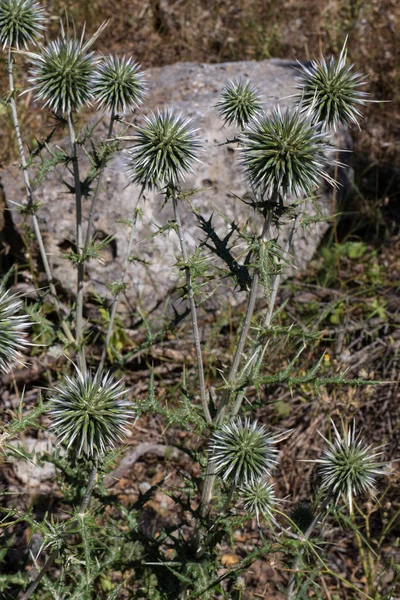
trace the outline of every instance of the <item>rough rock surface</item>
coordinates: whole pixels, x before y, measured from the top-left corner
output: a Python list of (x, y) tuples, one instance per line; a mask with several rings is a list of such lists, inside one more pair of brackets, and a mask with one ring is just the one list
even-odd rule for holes
[[(200, 188), (200, 192), (193, 197), (193, 202), (206, 218), (220, 212), (242, 224), (250, 219), (254, 233), (260, 230), (260, 218), (253, 210), (238, 199), (246, 194), (246, 184), (234, 149), (221, 144), (235, 133), (231, 128), (223, 128), (215, 106), (220, 92), (226, 82), (237, 77), (250, 78), (262, 94), (265, 107), (269, 110), (279, 102), (283, 108), (291, 100), (286, 98), (292, 94), (296, 72), (293, 64), (287, 61), (268, 60), (260, 62), (225, 63), (216, 65), (185, 63), (148, 70), (149, 92), (145, 108), (138, 116), (139, 120), (144, 112), (167, 106), (174, 107), (185, 116), (192, 117), (204, 141), (204, 150), (194, 174), (187, 178), (185, 188)], [(132, 309), (139, 302), (147, 311), (164, 299), (177, 282), (177, 269), (172, 267), (178, 254), (178, 241), (175, 232), (160, 236), (151, 237), (155, 230), (172, 218), (172, 207), (167, 204), (161, 211), (162, 197), (147, 192), (141, 202), (142, 218), (137, 220), (133, 256), (137, 259), (130, 264), (127, 275), (127, 289), (122, 300), (122, 310)], [(139, 189), (127, 185), (123, 154), (119, 154), (106, 170), (93, 225), (99, 237), (112, 235), (116, 238), (104, 251), (103, 264), (93, 260), (87, 265), (86, 292), (93, 288), (102, 295), (109, 295), (107, 284), (118, 279), (126, 253), (130, 229), (120, 221), (131, 218), (138, 199)], [(75, 210), (73, 197), (60, 182), (62, 178), (68, 181), (68, 175), (57, 169), (36, 192), (36, 200), (40, 202), (39, 217), (55, 280), (66, 290), (74, 293), (76, 274), (71, 262), (62, 257), (75, 240)], [(292, 253), (296, 268), (303, 268), (313, 255), (327, 227), (326, 223), (315, 223), (305, 232), (299, 231)], [(24, 199), (21, 175), (15, 165), (4, 171), (1, 181), (15, 225), (20, 227), (21, 217), (14, 207)], [(183, 207), (183, 219), (188, 248), (192, 251), (202, 234), (193, 216)], [(323, 189), (318, 203), (323, 214), (331, 214), (331, 190)], [(215, 221), (220, 235), (229, 232), (229, 225), (217, 216)], [(230, 300), (235, 303), (244, 299), (243, 293), (233, 292)], [(284, 241), (291, 226), (289, 222), (281, 231), (280, 239)], [(90, 200), (84, 199), (84, 214), (88, 214)], [(342, 137), (340, 143), (342, 148), (349, 142)], [(307, 206), (307, 212), (314, 213), (313, 206)]]

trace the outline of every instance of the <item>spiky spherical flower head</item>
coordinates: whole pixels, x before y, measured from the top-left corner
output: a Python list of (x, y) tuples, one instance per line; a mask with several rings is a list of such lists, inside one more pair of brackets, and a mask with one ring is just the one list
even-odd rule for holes
[(128, 176), (131, 182), (149, 188), (170, 186), (176, 186), (185, 176), (189, 172), (193, 170), (193, 164), (197, 160), (197, 155), (201, 145), (194, 129), (190, 127), (191, 120), (183, 118), (171, 110), (165, 109), (145, 118), (145, 125), (138, 128), (134, 138), (134, 145), (127, 151), (128, 159), (127, 166)]
[(351, 513), (353, 509), (353, 498), (362, 493), (375, 494), (376, 477), (385, 474), (385, 465), (379, 462), (378, 458), (382, 453), (365, 444), (355, 432), (355, 423), (341, 434), (332, 421), (334, 433), (333, 441), (328, 440), (320, 434), (329, 446), (322, 458), (314, 461), (321, 465), (320, 471), (322, 478), (321, 489), (330, 493), (336, 498), (336, 502), (343, 496), (347, 502)]
[(72, 377), (67, 376), (63, 382), (54, 388), (49, 404), (49, 415), (52, 420), (51, 428), (58, 438), (58, 442), (64, 444), (78, 456), (82, 454), (92, 457), (102, 454), (109, 448), (114, 447), (117, 442), (121, 441), (134, 414), (130, 407), (122, 381), (115, 381), (109, 373), (103, 375), (88, 373), (82, 374), (78, 369), (76, 374)]
[(227, 83), (221, 94), (221, 99), (217, 104), (218, 112), (226, 124), (235, 124), (238, 128), (242, 129), (260, 112), (261, 104), (259, 95), (255, 88), (251, 85), (249, 81), (245, 82), (239, 80)]
[(22, 301), (19, 296), (0, 289), (0, 372), (4, 373), (8, 373), (21, 358), (20, 350), (30, 345), (25, 336), (25, 332), (31, 324), (26, 315), (20, 313), (22, 305)]
[(261, 515), (268, 521), (273, 519), (273, 513), (277, 503), (273, 484), (270, 484), (263, 479), (259, 479), (249, 483), (240, 488), (239, 493), (244, 509), (251, 515), (256, 517), (258, 524)]
[(323, 57), (319, 60), (313, 60), (310, 65), (301, 65), (301, 72), (297, 87), (300, 91), (297, 95), (303, 111), (310, 111), (313, 115), (314, 120), (336, 130), (339, 125), (349, 125), (354, 124), (359, 126), (359, 120), (362, 116), (359, 107), (366, 104), (368, 94), (360, 89), (365, 83), (361, 74), (353, 71), (353, 65), (347, 64), (347, 53), (345, 43), (338, 59), (332, 58), (327, 62)]
[(230, 481), (238, 485), (244, 485), (255, 481), (264, 476), (268, 475), (273, 467), (277, 464), (278, 450), (274, 447), (277, 442), (277, 438), (270, 434), (264, 425), (260, 425), (255, 421), (251, 423), (248, 419), (242, 420), (238, 418), (231, 422), (223, 424), (219, 429), (214, 432), (210, 440), (210, 461), (214, 466), (215, 474), (220, 475), (224, 481)]
[(41, 31), (45, 28), (43, 22), (45, 18), (44, 10), (39, 3), (29, 0), (0, 0), (0, 42), (4, 47), (13, 47), (18, 49), (21, 47), (27, 47), (28, 43), (33, 42), (34, 44), (36, 38), (41, 35)]
[(319, 129), (317, 125), (312, 122), (311, 118), (301, 114), (297, 109), (287, 110), (282, 114), (281, 110), (277, 107), (270, 116), (266, 114), (254, 120), (248, 129), (243, 132), (241, 152), (242, 164), (250, 184), (262, 193), (268, 192), (291, 193), (297, 196), (310, 194), (318, 185), (322, 177), (332, 185), (333, 181), (325, 170), (327, 161), (326, 152), (331, 149), (324, 134)]
[(132, 110), (141, 104), (145, 95), (145, 91), (144, 74), (140, 69), (139, 65), (130, 58), (125, 57), (120, 58), (114, 55), (109, 55), (103, 59), (95, 73), (93, 87), (93, 95), (98, 104), (101, 108), (108, 109), (114, 113), (125, 112)]
[(72, 111), (78, 111), (82, 106), (90, 104), (92, 93), (93, 70), (95, 63), (94, 52), (86, 52), (81, 40), (62, 37), (50, 43), (47, 47), (43, 48), (40, 54), (28, 53), (29, 58), (33, 66), (30, 72), (29, 80), (37, 99), (44, 102), (44, 106), (48, 106), (55, 113), (68, 113)]

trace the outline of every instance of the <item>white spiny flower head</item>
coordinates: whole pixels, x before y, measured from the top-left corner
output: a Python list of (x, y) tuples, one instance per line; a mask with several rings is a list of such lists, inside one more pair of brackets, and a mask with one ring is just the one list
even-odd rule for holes
[(78, 369), (73, 377), (66, 376), (64, 381), (55, 387), (49, 402), (49, 408), (48, 413), (52, 420), (51, 428), (58, 438), (58, 442), (64, 444), (78, 456), (82, 454), (92, 457), (102, 454), (122, 441), (134, 413), (131, 409), (131, 404), (127, 398), (125, 389), (121, 381), (116, 381), (110, 373), (92, 375), (89, 371), (83, 375)]
[(259, 524), (260, 516), (264, 517), (267, 521), (273, 520), (274, 517), (273, 512), (277, 505), (277, 501), (273, 484), (269, 484), (264, 478), (245, 484), (245, 485), (239, 489), (239, 493), (244, 509), (251, 515), (256, 517), (258, 525)]
[(277, 463), (279, 451), (274, 447), (282, 437), (278, 439), (270, 433), (264, 425), (260, 425), (255, 421), (251, 422), (247, 419), (238, 418), (229, 423), (225, 423), (211, 435), (209, 450), (210, 461), (214, 466), (215, 474), (220, 475), (224, 481), (229, 481), (241, 486), (255, 481), (264, 476), (268, 476)]
[(0, 43), (5, 47), (14, 48), (27, 47), (28, 43), (35, 43), (36, 38), (40, 36), (44, 26), (45, 13), (43, 7), (38, 3), (31, 0), (0, 0)]
[(376, 477), (386, 474), (385, 465), (378, 460), (383, 452), (379, 452), (370, 445), (366, 445), (355, 431), (355, 423), (347, 429), (343, 428), (342, 435), (338, 430), (332, 420), (332, 425), (334, 433), (334, 440), (330, 441), (320, 434), (329, 446), (325, 452), (323, 458), (314, 461), (321, 465), (320, 472), (322, 479), (321, 489), (331, 493), (336, 499), (337, 503), (342, 496), (347, 501), (350, 511), (353, 512), (353, 498), (361, 493), (374, 494), (376, 486)]
[(335, 130), (341, 125), (355, 125), (359, 127), (359, 120), (362, 116), (359, 107), (364, 105), (368, 102), (367, 98), (369, 94), (359, 89), (365, 84), (364, 77), (359, 73), (353, 71), (353, 65), (347, 64), (347, 51), (345, 42), (338, 59), (332, 57), (328, 62), (323, 57), (319, 60), (313, 60), (310, 65), (300, 65), (301, 71), (296, 87), (299, 91), (297, 97), (303, 111), (310, 111), (315, 121)]
[(94, 75), (93, 90), (93, 95), (98, 105), (102, 108), (111, 110), (115, 113), (132, 111), (142, 103), (145, 95), (146, 88), (144, 78), (144, 74), (141, 70), (138, 64), (133, 61), (132, 58), (124, 56), (120, 58), (114, 55), (109, 55), (102, 59)]
[(310, 116), (302, 114), (299, 109), (287, 109), (282, 113), (279, 107), (270, 114), (264, 114), (254, 119), (248, 128), (242, 134), (242, 142), (240, 150), (242, 163), (248, 180), (253, 187), (262, 193), (269, 192), (278, 192), (283, 195), (290, 193), (298, 197), (302, 195), (309, 195), (315, 190), (323, 179), (332, 185), (336, 184), (326, 171), (328, 160), (326, 153), (333, 148), (329, 144), (325, 133), (321, 132), (319, 126), (313, 122)]
[(234, 124), (242, 130), (261, 110), (261, 104), (260, 97), (256, 89), (251, 85), (249, 81), (243, 82), (239, 80), (228, 82), (221, 94), (221, 98), (216, 106), (220, 115), (227, 124)]
[(0, 288), (0, 372), (4, 373), (8, 373), (21, 358), (21, 350), (30, 345), (25, 336), (26, 331), (31, 324), (27, 316), (20, 313), (22, 305), (22, 301), (18, 295), (11, 293)]
[(86, 51), (89, 44), (83, 44), (83, 39), (69, 38), (64, 31), (61, 37), (42, 49), (40, 53), (26, 53), (32, 65), (29, 80), (32, 90), (39, 101), (44, 102), (44, 106), (49, 108), (56, 113), (69, 113), (73, 111), (79, 111), (82, 107), (91, 104), (94, 67), (97, 61), (93, 52)]
[(185, 176), (189, 172), (193, 171), (193, 165), (198, 159), (198, 153), (201, 146), (200, 141), (196, 134), (196, 130), (191, 127), (191, 119), (186, 119), (172, 110), (164, 109), (145, 118), (145, 124), (137, 129), (132, 147), (127, 150), (127, 171), (130, 182), (149, 188), (169, 186), (176, 186)]

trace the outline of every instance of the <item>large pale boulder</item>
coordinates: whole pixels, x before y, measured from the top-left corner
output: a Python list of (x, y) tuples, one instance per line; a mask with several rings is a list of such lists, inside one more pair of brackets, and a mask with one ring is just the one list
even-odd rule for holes
[[(241, 225), (250, 220), (253, 232), (260, 232), (261, 218), (237, 197), (246, 196), (247, 188), (235, 149), (222, 143), (234, 134), (232, 128), (224, 128), (215, 107), (220, 92), (227, 81), (238, 78), (249, 78), (262, 94), (265, 107), (268, 111), (278, 103), (283, 107), (291, 101), (296, 73), (295, 65), (287, 61), (270, 60), (258, 62), (243, 62), (211, 65), (207, 64), (184, 63), (148, 70), (149, 92), (145, 107), (136, 117), (140, 121), (144, 113), (169, 105), (192, 119), (204, 142), (204, 150), (195, 171), (185, 182), (185, 188), (196, 188), (200, 190), (192, 199), (194, 205), (207, 218), (213, 213), (218, 232), (222, 237), (230, 230), (229, 222), (234, 220)], [(177, 236), (174, 231), (154, 237), (154, 232), (173, 218), (172, 208), (168, 203), (162, 208), (163, 199), (156, 194), (146, 192), (140, 202), (141, 216), (136, 220), (134, 245), (126, 278), (127, 288), (122, 299), (121, 310), (130, 310), (139, 303), (148, 310), (160, 303), (177, 283), (177, 270), (173, 266), (179, 253)], [(126, 255), (130, 228), (122, 221), (132, 218), (137, 204), (139, 192), (138, 188), (127, 185), (124, 154), (118, 154), (106, 169), (94, 221), (94, 228), (99, 237), (114, 235), (114, 241), (105, 249), (102, 263), (92, 260), (87, 266), (85, 292), (93, 289), (100, 294), (110, 296), (106, 285), (118, 279)], [(74, 198), (61, 182), (61, 178), (72, 184), (72, 178), (58, 167), (43, 183), (36, 192), (36, 200), (40, 202), (39, 218), (54, 277), (60, 286), (73, 294), (76, 286), (76, 271), (71, 262), (63, 257), (75, 239), (75, 213)], [(325, 222), (315, 222), (305, 231), (299, 230), (292, 252), (295, 266), (302, 269), (313, 255), (327, 227)], [(6, 201), (17, 230), (21, 225), (21, 217), (15, 207), (25, 199), (21, 174), (13, 165), (2, 173), (2, 180)], [(182, 206), (185, 235), (189, 251), (193, 250), (204, 235), (187, 207)], [(330, 215), (332, 206), (331, 190), (322, 188), (318, 204), (322, 214)], [(280, 238), (283, 242), (287, 238), (291, 222), (281, 230)], [(245, 297), (237, 291), (229, 297), (232, 302), (240, 301)], [(341, 133), (340, 147), (348, 146), (346, 135)], [(88, 215), (90, 199), (84, 199), (84, 215)], [(315, 214), (315, 208), (310, 203), (306, 209), (309, 214)], [(228, 220), (224, 221), (219, 213), (225, 214)]]

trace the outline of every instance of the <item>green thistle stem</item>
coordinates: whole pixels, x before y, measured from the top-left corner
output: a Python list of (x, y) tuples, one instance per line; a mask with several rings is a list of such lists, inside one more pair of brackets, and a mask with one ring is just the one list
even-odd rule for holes
[[(278, 273), (274, 276), (272, 285), (268, 308), (264, 319), (263, 328), (266, 329), (270, 326), (273, 314), (278, 291), (281, 280), (281, 273)], [(286, 244), (284, 250), (284, 254), (287, 255), (290, 250), (296, 232), (301, 219), (302, 213), (299, 211), (294, 221)], [(252, 361), (248, 364), (245, 375), (247, 374), (251, 366), (257, 359), (259, 364), (262, 359), (262, 348), (263, 344), (259, 342), (255, 350)], [(234, 417), (238, 414), (244, 398), (246, 390), (242, 390), (237, 396), (232, 412), (232, 417)]]
[[(256, 271), (253, 276), (252, 284), (250, 289), (245, 317), (231, 368), (227, 379), (228, 385), (232, 388), (236, 379), (245, 346), (247, 341), (258, 293), (259, 283), (259, 275)], [(216, 419), (217, 424), (221, 423), (225, 415), (226, 409), (230, 399), (229, 390), (224, 396), (220, 405)], [(263, 242), (268, 241), (272, 215), (269, 212), (264, 221), (262, 232), (259, 239)], [(276, 191), (273, 196), (273, 200), (277, 193)]]
[[(97, 201), (103, 178), (104, 172), (106, 165), (105, 161), (101, 166), (99, 174), (95, 191), (93, 196), (89, 214), (87, 227), (84, 248), (85, 252), (87, 250), (90, 242), (91, 234), (91, 230), (93, 218), (94, 211)], [(108, 130), (107, 137), (109, 140), (111, 137), (113, 132), (113, 128), (115, 120), (115, 116), (114, 111), (112, 111)]]
[[(82, 208), (82, 195), (80, 179), (78, 154), (76, 138), (71, 111), (68, 114), (68, 120), (73, 168), (75, 190), (76, 212), (76, 244), (78, 257), (82, 258), (83, 252)], [(83, 293), (84, 271), (84, 261), (79, 259), (77, 267), (77, 289), (76, 312), (76, 343), (78, 347), (78, 358), (79, 368), (83, 374), (86, 370), (86, 364), (85, 353), (83, 343)]]
[[(197, 525), (194, 535), (196, 546), (196, 559), (199, 560), (204, 555), (209, 544), (212, 540), (216, 526), (214, 523), (209, 530), (206, 536), (202, 539), (200, 535), (200, 531)], [(230, 505), (235, 491), (237, 486), (235, 482), (232, 482), (227, 497), (221, 510), (220, 514), (225, 515)]]
[[(50, 555), (45, 564), (34, 580), (32, 582), (28, 589), (21, 598), (21, 600), (28, 600), (36, 590), (43, 578), (53, 565), (59, 554), (59, 550), (57, 547)], [(80, 508), (79, 512), (83, 514), (86, 510), (96, 482), (97, 474), (97, 460), (95, 460), (93, 464), (84, 496)]]
[[(28, 204), (28, 208), (32, 209), (34, 204), (32, 190), (21, 132), (20, 128), (16, 103), (15, 98), (16, 93), (14, 84), (13, 63), (13, 59), (11, 50), (8, 51), (8, 72), (10, 99), (10, 104), (14, 129), (15, 129), (18, 149)], [(60, 325), (68, 340), (73, 343), (75, 340), (62, 314), (56, 291), (50, 266), (47, 256), (37, 217), (34, 211), (32, 210), (32, 218), (34, 233), (37, 241), (42, 262), (44, 267), (52, 301), (60, 321)]]
[[(207, 400), (207, 394), (205, 384), (203, 361), (198, 325), (196, 307), (194, 295), (192, 276), (189, 267), (185, 267), (186, 281), (191, 314), (192, 328), (193, 337), (195, 348), (197, 361), (199, 381), (201, 403), (205, 419), (208, 424), (212, 424), (212, 419), (210, 413)], [(183, 261), (187, 266), (188, 262), (188, 257), (186, 245), (184, 237), (178, 204), (176, 197), (172, 195), (173, 208), (174, 212), (174, 217), (177, 227), (177, 231), (179, 239)]]

